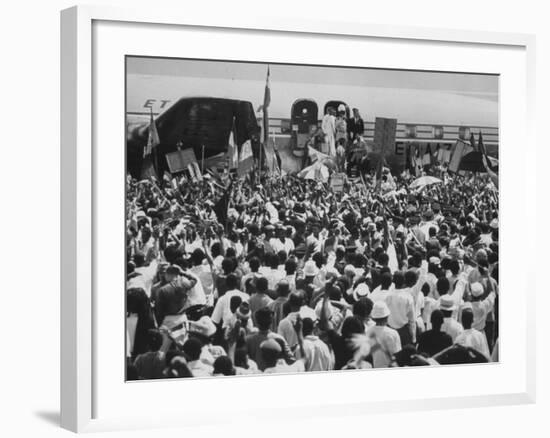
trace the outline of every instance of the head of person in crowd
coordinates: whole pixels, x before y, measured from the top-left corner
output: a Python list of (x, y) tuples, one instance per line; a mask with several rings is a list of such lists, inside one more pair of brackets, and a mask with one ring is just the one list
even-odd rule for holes
[(478, 282), (473, 282), (475, 283), (470, 284), (471, 298), (472, 301), (479, 301), (483, 299), (485, 290), (482, 284)]
[(203, 345), (198, 339), (190, 337), (190, 338), (186, 340), (182, 347), (183, 352), (189, 361), (194, 361), (199, 360), (202, 350)]
[(462, 311), (461, 321), (464, 329), (467, 330), (472, 328), (472, 326), (474, 318), (473, 310), (470, 308), (464, 308)]
[(306, 282), (312, 282), (315, 277), (318, 273), (319, 272), (319, 268), (314, 260), (310, 260), (305, 263), (303, 270), (303, 272)]
[(236, 374), (236, 371), (231, 360), (228, 356), (221, 356), (216, 358), (213, 365), (214, 370), (212, 374), (217, 375), (232, 376)]
[(263, 277), (259, 277), (258, 279), (257, 277), (255, 284), (257, 293), (262, 294), (267, 294), (268, 290), (268, 282), (267, 278)]
[(405, 272), (404, 276), (405, 286), (409, 288), (411, 288), (415, 286), (417, 282), (418, 278), (418, 275), (414, 270), (410, 269)]
[(149, 351), (154, 352), (156, 352), (160, 350), (162, 346), (164, 341), (163, 337), (161, 333), (158, 329), (149, 329), (148, 332), (148, 347)]
[(293, 292), (289, 295), (288, 302), (290, 312), (298, 312), (304, 304), (304, 296), (303, 292), (299, 291), (295, 291), (297, 292)]
[(440, 296), (445, 295), (450, 291), (450, 283), (447, 277), (439, 277), (436, 283), (436, 287), (437, 291)]
[(382, 290), (389, 290), (393, 282), (393, 278), (390, 272), (385, 272), (381, 274), (380, 279), (380, 285)]
[(403, 272), (401, 271), (395, 271), (393, 275), (393, 281), (395, 289), (400, 289), (404, 288), (405, 284), (405, 276)]
[(443, 314), (444, 318), (448, 318), (452, 316), (455, 309), (456, 309), (456, 305), (453, 299), (450, 295), (443, 295), (440, 299), (440, 309)]
[(388, 318), (390, 314), (390, 310), (385, 301), (381, 300), (375, 302), (372, 309), (371, 313), (371, 317), (377, 326), (383, 326), (387, 325)]
[(362, 319), (356, 316), (349, 316), (343, 321), (341, 330), (341, 334), (344, 339), (347, 340), (351, 339), (355, 335), (365, 334), (365, 328), (364, 323)]
[(278, 298), (279, 297), (288, 297), (290, 293), (290, 286), (288, 281), (286, 280), (281, 280), (277, 285), (276, 290)]
[(222, 255), (222, 247), (220, 242), (214, 242), (211, 246), (210, 251), (211, 253), (213, 258), (215, 258)]
[(313, 334), (315, 327), (315, 323), (312, 318), (306, 317), (302, 319), (302, 333), (304, 337), (308, 336), (313, 335)]
[(236, 290), (239, 288), (239, 282), (238, 278), (234, 273), (230, 273), (226, 278), (226, 281), (227, 291)]
[(267, 306), (256, 311), (255, 316), (257, 326), (260, 331), (267, 331), (270, 329), (273, 319), (273, 313)]
[(163, 373), (165, 378), (183, 378), (194, 377), (188, 366), (187, 358), (185, 353), (173, 350), (166, 353), (166, 362), (167, 366)]
[(241, 304), (243, 302), (241, 297), (237, 295), (231, 297), (229, 308), (230, 306), (230, 311), (232, 314), (236, 314), (235, 313)]
[(353, 304), (353, 315), (359, 317), (362, 321), (366, 321), (370, 318), (374, 303), (371, 299), (367, 298), (363, 298)]
[(296, 273), (297, 267), (297, 263), (295, 258), (291, 257), (285, 261), (285, 271), (288, 277), (289, 276), (293, 275)]
[(262, 358), (267, 368), (274, 367), (277, 363), (282, 354), (282, 348), (278, 341), (274, 338), (270, 338), (260, 343), (260, 349)]
[(261, 265), (260, 259), (257, 257), (252, 257), (249, 262), (249, 265), (251, 272), (256, 273), (258, 272)]

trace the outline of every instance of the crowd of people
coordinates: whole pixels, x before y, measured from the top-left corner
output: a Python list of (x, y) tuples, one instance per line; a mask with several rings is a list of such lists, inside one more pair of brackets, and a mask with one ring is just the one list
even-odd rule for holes
[[(127, 177), (127, 283), (126, 287), (127, 329), (127, 379), (149, 379), (322, 371), (407, 366), (489, 362), (498, 360), (498, 193), (484, 174), (448, 174), (435, 164), (423, 171), (441, 177), (442, 183), (411, 188), (414, 177), (407, 171), (395, 176), (386, 168), (377, 182), (374, 171), (354, 180), (346, 179), (343, 190), (335, 192), (328, 183), (302, 179), (295, 175), (227, 176), (233, 181), (222, 186), (207, 174), (201, 181), (174, 178), (139, 180)], [(220, 199), (228, 199), (220, 212)]]

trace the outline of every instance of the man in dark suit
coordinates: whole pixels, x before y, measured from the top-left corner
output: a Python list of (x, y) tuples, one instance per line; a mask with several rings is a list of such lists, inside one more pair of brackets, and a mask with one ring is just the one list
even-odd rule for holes
[(360, 115), (358, 108), (353, 108), (353, 117), (350, 118), (347, 123), (348, 134), (350, 142), (352, 142), (358, 138), (358, 137), (363, 135), (364, 129), (364, 122)]

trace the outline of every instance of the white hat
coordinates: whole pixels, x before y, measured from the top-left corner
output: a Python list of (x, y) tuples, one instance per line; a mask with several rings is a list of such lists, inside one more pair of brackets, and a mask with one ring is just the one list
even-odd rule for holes
[(451, 311), (456, 309), (456, 307), (455, 303), (453, 299), (450, 295), (444, 295), (440, 297), (440, 309), (446, 311)]
[(338, 112), (345, 112), (346, 110), (346, 108), (344, 104), (340, 104), (338, 107)]
[(492, 229), (498, 229), (499, 225), (499, 223), (498, 218), (496, 218), (492, 220), (489, 225)]
[(475, 282), (470, 285), (472, 296), (476, 297), (476, 298), (481, 296), (484, 292), (484, 289), (482, 284), (478, 282)]
[(371, 313), (371, 317), (374, 319), (379, 319), (388, 317), (390, 315), (390, 311), (385, 301), (381, 300), (375, 302)]
[(370, 290), (367, 284), (363, 282), (358, 285), (353, 292), (352, 295), (355, 301), (359, 301), (362, 298), (367, 297), (370, 292)]
[(429, 258), (429, 263), (436, 265), (439, 265), (441, 262), (440, 258), (433, 256)]
[(319, 271), (314, 261), (310, 260), (305, 263), (303, 272), (305, 276), (316, 276)]

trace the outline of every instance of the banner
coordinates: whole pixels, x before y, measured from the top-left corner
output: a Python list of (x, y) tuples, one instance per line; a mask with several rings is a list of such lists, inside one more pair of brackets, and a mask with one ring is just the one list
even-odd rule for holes
[(194, 163), (198, 163), (193, 149), (191, 148), (186, 149), (180, 150), (166, 154), (166, 158), (170, 172), (173, 174), (181, 172), (187, 169), (189, 165), (191, 165)]
[(335, 193), (339, 193), (343, 192), (344, 189), (345, 175), (344, 173), (334, 173), (331, 177), (330, 185), (332, 189)]

